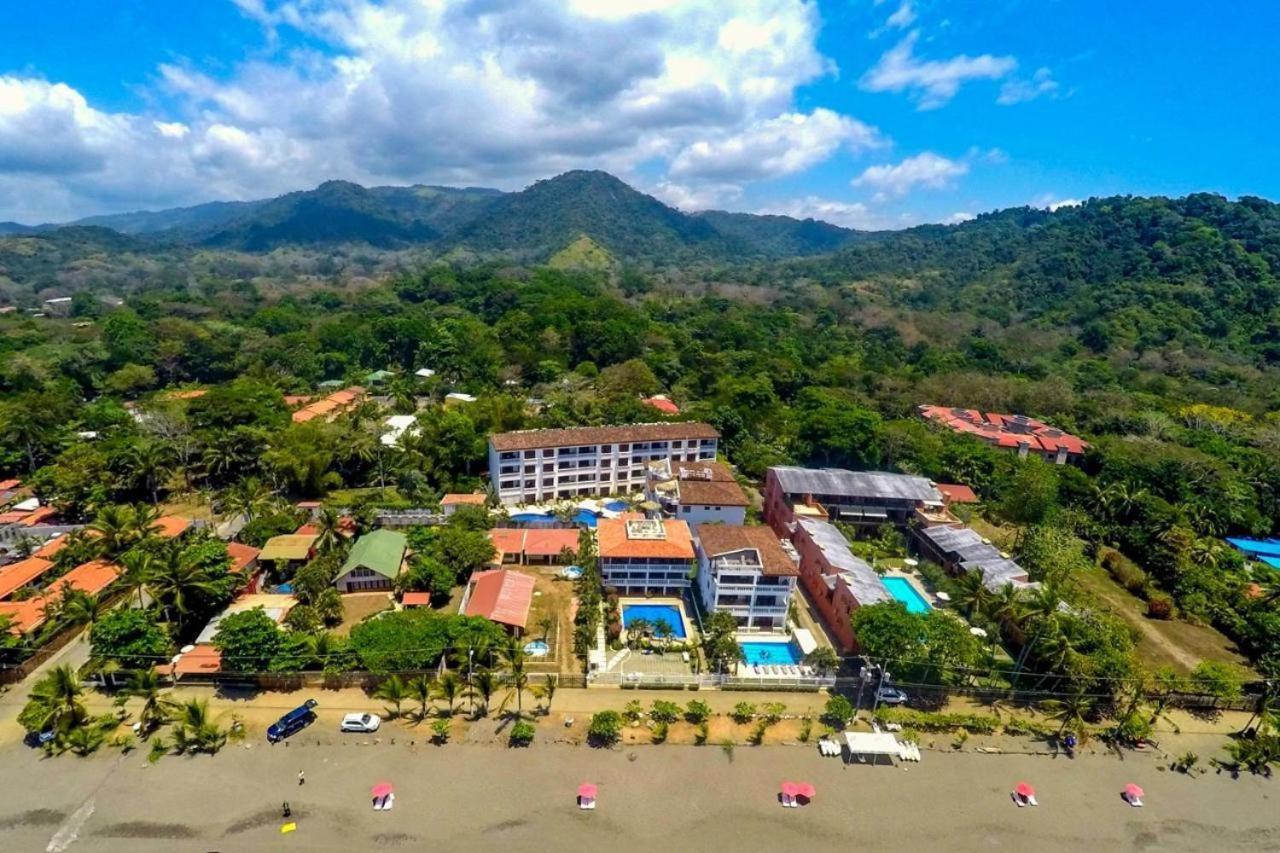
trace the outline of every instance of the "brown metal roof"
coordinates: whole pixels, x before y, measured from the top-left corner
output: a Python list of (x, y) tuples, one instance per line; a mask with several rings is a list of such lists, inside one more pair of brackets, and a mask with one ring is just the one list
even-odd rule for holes
[(749, 499), (740, 486), (734, 481), (681, 480), (679, 483), (680, 503), (686, 505), (749, 506)]
[(653, 423), (618, 426), (580, 427), (557, 429), (530, 430), (502, 433), (491, 436), (490, 443), (498, 451), (524, 450), (539, 448), (658, 441), (719, 438), (719, 433), (709, 424), (698, 422), (680, 422), (676, 423)]

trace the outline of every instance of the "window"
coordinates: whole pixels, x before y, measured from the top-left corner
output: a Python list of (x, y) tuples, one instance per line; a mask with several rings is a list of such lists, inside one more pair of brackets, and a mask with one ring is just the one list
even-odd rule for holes
[(552, 472), (554, 469), (554, 463), (544, 463), (542, 467), (543, 472)]
[(524, 453), (524, 458), (528, 459), (533, 458), (537, 455), (535, 450), (525, 450)]
[(513, 489), (519, 487), (519, 482), (516, 480), (504, 480), (500, 482), (500, 489)]
[(543, 487), (552, 487), (554, 484), (554, 478), (543, 478), (542, 483)]
[(680, 510), (682, 514), (689, 514), (691, 511), (691, 506), (686, 505), (682, 506)]
[(618, 447), (618, 451), (625, 452), (629, 450), (629, 444), (620, 444)]
[(532, 489), (536, 487), (536, 479), (528, 479), (524, 481), (524, 488), (528, 489)]
[(612, 448), (612, 445), (606, 444), (600, 446), (600, 452), (604, 453), (611, 452)]

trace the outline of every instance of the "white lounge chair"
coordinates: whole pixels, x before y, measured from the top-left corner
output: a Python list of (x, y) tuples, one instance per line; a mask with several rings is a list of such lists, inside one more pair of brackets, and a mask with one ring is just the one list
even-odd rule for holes
[(594, 810), (596, 807), (596, 800), (593, 798), (579, 797), (579, 808), (583, 810)]

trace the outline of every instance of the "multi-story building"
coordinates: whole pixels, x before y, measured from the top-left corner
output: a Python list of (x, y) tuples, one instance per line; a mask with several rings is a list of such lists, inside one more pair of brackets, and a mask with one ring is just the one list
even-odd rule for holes
[(917, 408), (922, 417), (940, 424), (955, 432), (972, 435), (995, 447), (1017, 452), (1020, 457), (1036, 455), (1053, 464), (1077, 463), (1083, 459), (1089, 445), (1077, 436), (1025, 415), (983, 412), (977, 410), (929, 405), (922, 405)]
[(852, 553), (842, 535), (832, 524), (815, 519), (801, 518), (796, 521), (792, 542), (799, 556), (800, 579), (831, 634), (845, 652), (857, 651), (857, 640), (852, 631), (851, 616), (858, 607), (894, 600), (877, 573), (868, 563)]
[(889, 523), (904, 526), (913, 519), (929, 521), (928, 517), (946, 511), (943, 497), (930, 480), (922, 477), (882, 472), (855, 472), (842, 469), (810, 469), (778, 465), (768, 470), (764, 496), (764, 517), (779, 535), (788, 536), (799, 518), (873, 526)]
[(744, 525), (749, 498), (734, 477), (728, 466), (718, 461), (674, 462), (660, 460), (649, 465), (646, 495), (650, 500), (658, 502), (666, 512), (696, 527), (707, 522), (734, 525)]
[(597, 538), (598, 568), (604, 585), (617, 588), (621, 593), (680, 594), (691, 586), (695, 555), (690, 528), (685, 522), (678, 520), (619, 518), (600, 520), (596, 528)]
[(704, 422), (635, 424), (622, 426), (532, 430), (496, 434), (489, 438), (489, 476), (501, 502), (509, 505), (587, 496), (628, 493), (644, 489), (648, 464), (663, 459), (675, 464), (715, 459), (719, 433)]
[(698, 557), (698, 582), (703, 603), (711, 610), (729, 612), (734, 616), (740, 628), (748, 630), (777, 630), (785, 626), (790, 598), (799, 573), (796, 561), (784, 548), (770, 527), (708, 524), (699, 528), (696, 546)]

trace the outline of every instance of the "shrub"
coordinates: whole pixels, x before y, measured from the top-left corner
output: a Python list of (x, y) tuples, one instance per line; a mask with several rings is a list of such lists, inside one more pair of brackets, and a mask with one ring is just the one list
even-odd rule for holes
[(750, 722), (754, 717), (756, 713), (756, 706), (752, 703), (743, 701), (736, 704), (731, 714), (731, 716), (735, 722), (742, 723)]
[(441, 718), (433, 722), (432, 727), (432, 741), (438, 744), (443, 744), (448, 741), (450, 734), (451, 720), (447, 718)]
[(656, 744), (662, 743), (667, 739), (669, 731), (669, 724), (666, 722), (658, 722), (654, 727), (652, 733), (652, 742)]
[(677, 703), (665, 700), (655, 700), (652, 705), (650, 716), (655, 722), (665, 725), (675, 721), (680, 718), (680, 708)]
[(809, 718), (805, 718), (802, 723), (798, 738), (801, 743), (806, 743), (810, 741), (812, 734), (813, 721)]
[(1118, 551), (1111, 548), (1104, 548), (1101, 552), (1101, 565), (1111, 576), (1118, 583), (1132, 594), (1144, 597), (1149, 587), (1149, 579), (1147, 575), (1141, 568)]
[(934, 713), (902, 708), (882, 708), (875, 711), (875, 720), (879, 723), (896, 723), (914, 728), (920, 731), (939, 732), (963, 730), (971, 734), (990, 734), (995, 732), (1000, 722), (997, 717), (984, 715), (951, 713)]
[(1203, 661), (1195, 667), (1189, 678), (1190, 687), (1193, 691), (1209, 695), (1221, 699), (1235, 699), (1241, 695), (1243, 686), (1243, 676), (1238, 668), (1228, 663), (1217, 661)]
[(763, 741), (766, 732), (769, 726), (767, 720), (761, 719), (755, 725), (752, 732), (749, 737), (749, 742), (753, 745), (760, 745)]
[(697, 727), (695, 731), (695, 745), (704, 745), (708, 739), (709, 733), (709, 727), (707, 722), (703, 721)]
[(1147, 613), (1148, 617), (1157, 619), (1166, 620), (1171, 618), (1173, 609), (1173, 602), (1168, 596), (1161, 594), (1152, 595), (1148, 600), (1147, 605)]
[(767, 725), (773, 725), (779, 722), (786, 709), (784, 703), (774, 702), (770, 702), (761, 706), (760, 712), (764, 722)]
[(822, 719), (837, 730), (843, 729), (854, 716), (854, 709), (852, 704), (846, 697), (839, 695), (833, 695), (827, 700)]
[(706, 703), (696, 699), (690, 701), (687, 705), (685, 713), (685, 719), (692, 723), (705, 723), (711, 714), (711, 707)]
[(534, 738), (536, 731), (534, 724), (530, 722), (521, 720), (515, 723), (510, 730), (509, 739), (509, 745), (515, 747), (526, 747), (530, 745)]
[(643, 716), (643, 707), (639, 700), (630, 700), (624, 707), (622, 715), (630, 725), (637, 725)]
[(589, 739), (594, 746), (610, 746), (614, 744), (620, 739), (623, 721), (621, 715), (615, 711), (603, 711), (593, 715), (588, 732)]

